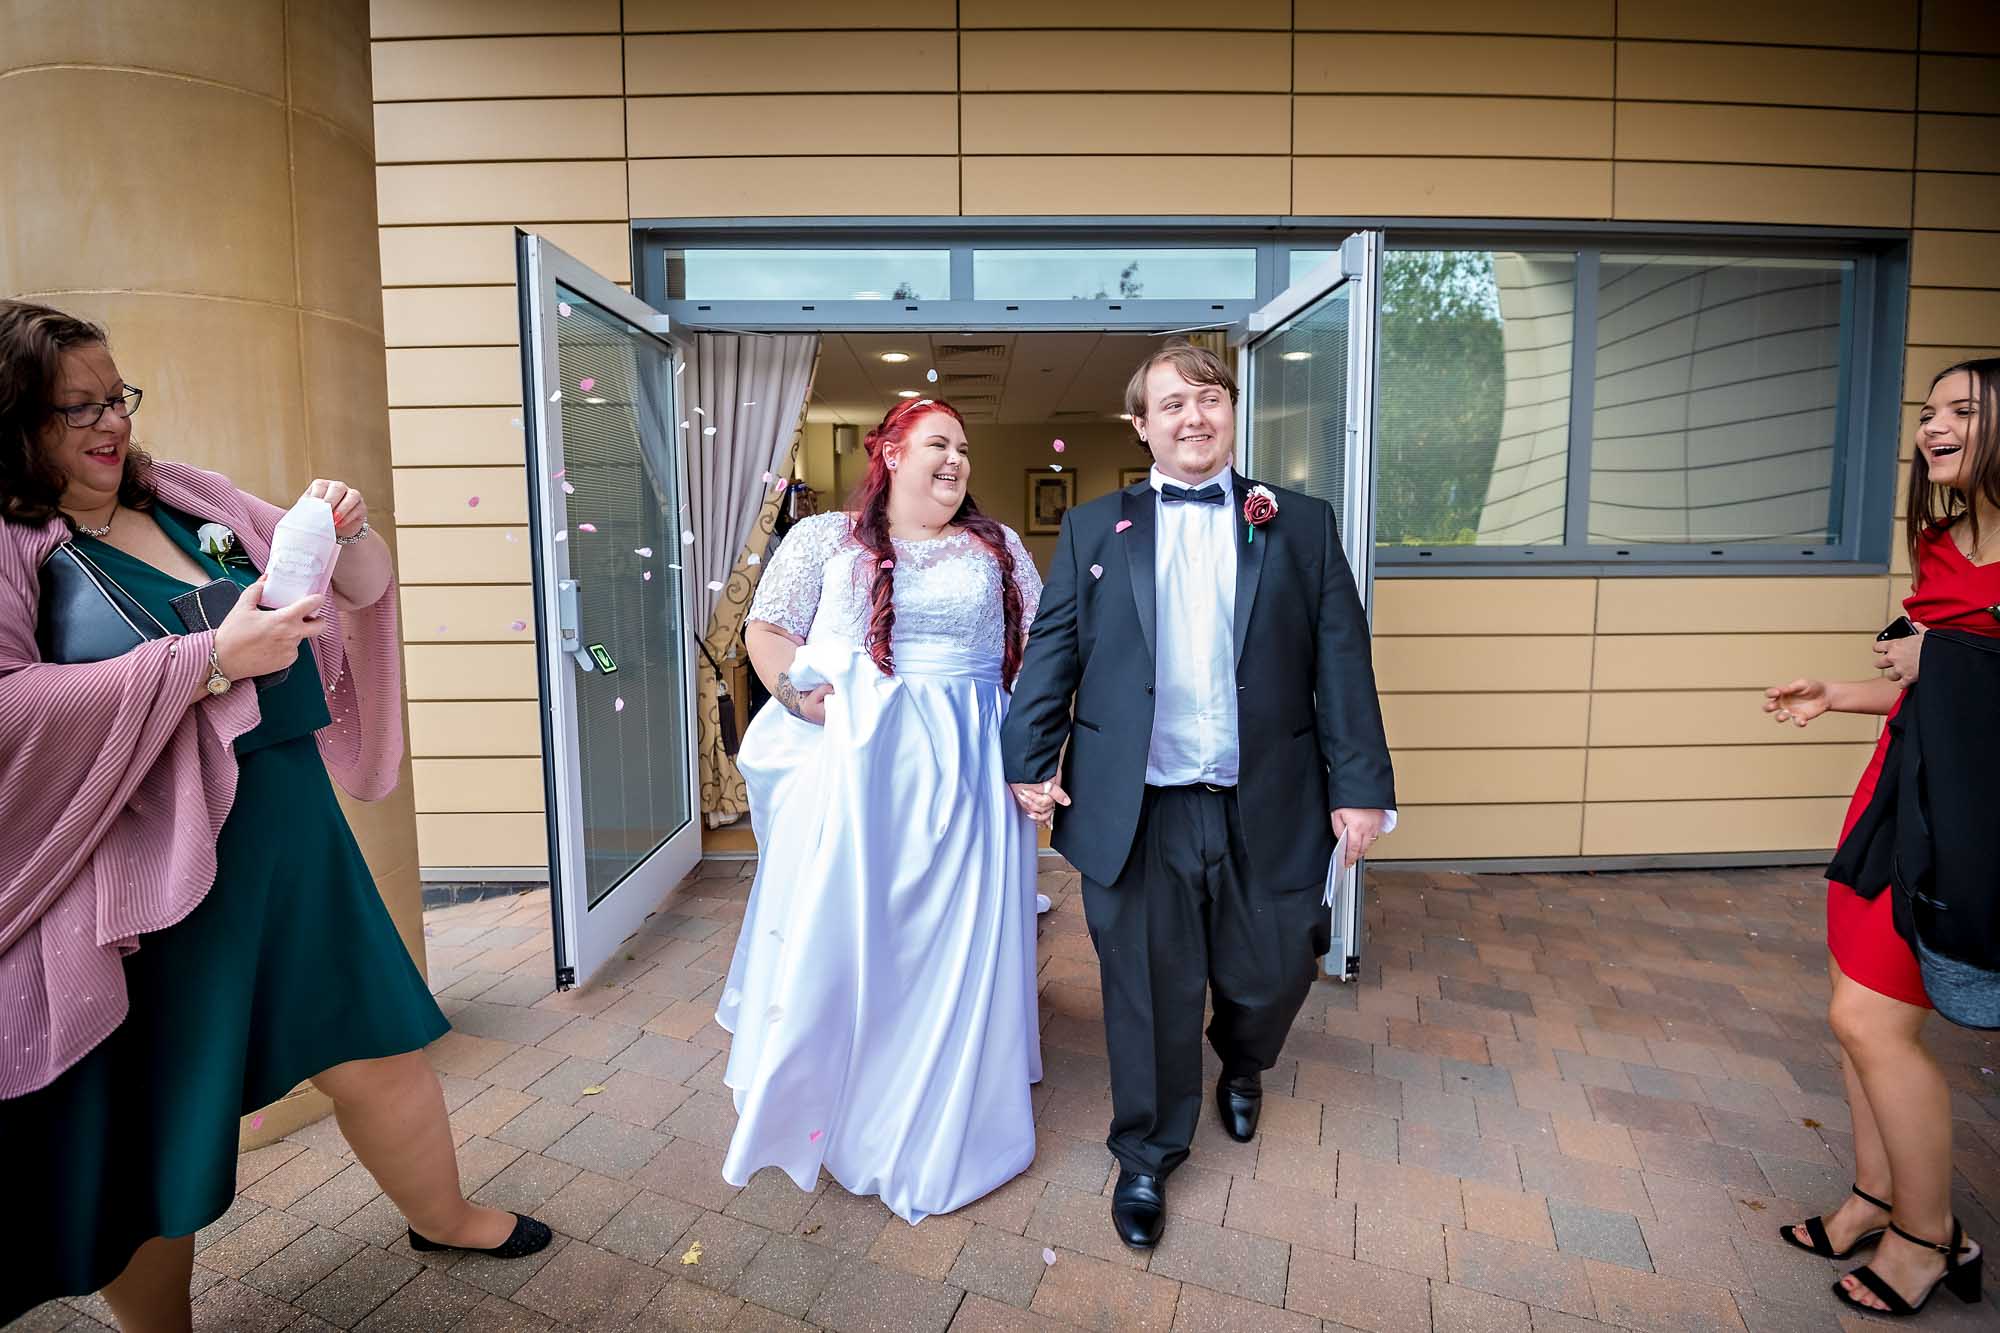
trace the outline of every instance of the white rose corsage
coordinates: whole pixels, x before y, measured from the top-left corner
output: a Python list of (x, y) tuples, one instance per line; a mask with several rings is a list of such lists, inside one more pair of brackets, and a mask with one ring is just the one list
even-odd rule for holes
[(231, 528), (221, 523), (209, 522), (201, 525), (197, 532), (197, 541), (202, 552), (218, 562), (227, 565), (234, 563), (247, 565), (247, 558), (242, 551), (236, 535)]

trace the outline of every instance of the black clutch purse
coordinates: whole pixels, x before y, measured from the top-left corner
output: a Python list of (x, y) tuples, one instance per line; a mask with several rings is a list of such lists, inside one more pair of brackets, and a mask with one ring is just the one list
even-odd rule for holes
[[(167, 637), (173, 633), (74, 543), (65, 542), (45, 557), (40, 570), (41, 593), (36, 639), (44, 662), (76, 664), (108, 660), (123, 655), (150, 640)], [(217, 629), (242, 593), (232, 581), (220, 578), (171, 600), (171, 605), (188, 633)], [(289, 672), (289, 667), (256, 679), (259, 690), (281, 682)]]

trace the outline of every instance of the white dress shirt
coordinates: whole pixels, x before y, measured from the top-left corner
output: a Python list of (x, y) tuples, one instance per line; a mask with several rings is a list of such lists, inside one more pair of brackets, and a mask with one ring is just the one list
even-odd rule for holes
[(1163, 484), (1182, 484), (1153, 467), (1150, 477), (1159, 511), (1155, 531), (1156, 676), (1155, 713), (1145, 780), (1151, 786), (1178, 786), (1203, 783), (1235, 787), (1239, 778), (1239, 742), (1233, 635), (1237, 565), (1232, 468), (1227, 467), (1189, 489), (1218, 483), (1224, 491), (1223, 505), (1165, 501), (1157, 496)]

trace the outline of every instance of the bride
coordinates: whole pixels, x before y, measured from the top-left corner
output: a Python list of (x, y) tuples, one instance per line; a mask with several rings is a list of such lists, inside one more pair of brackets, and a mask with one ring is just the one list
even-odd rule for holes
[(761, 859), (716, 1020), (734, 1035), (725, 1075), (739, 1113), (723, 1176), (740, 1187), (765, 1165), (780, 1166), (802, 1190), (814, 1189), (822, 1166), (850, 1193), (876, 1196), (909, 1223), (971, 1203), (1023, 1171), (1035, 1155), (1030, 1085), (1040, 1079), (1035, 960), (1035, 832), (1002, 780), (998, 733), (1042, 585), (1017, 534), (979, 512), (966, 490), (971, 464), (961, 415), (943, 401), (911, 400), (894, 407), (864, 441), (869, 465), (848, 512), (813, 516), (796, 525), (764, 573), (745, 627), (751, 663), (774, 697), (747, 729), (739, 755)]

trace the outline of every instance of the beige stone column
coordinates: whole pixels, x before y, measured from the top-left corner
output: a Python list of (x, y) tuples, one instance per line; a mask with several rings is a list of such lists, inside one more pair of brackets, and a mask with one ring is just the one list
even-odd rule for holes
[[(317, 476), (342, 478), (368, 496), (373, 524), (394, 540), (376, 219), (368, 0), (10, 0), (0, 8), (0, 292), (39, 299), (106, 325), (122, 372), (148, 392), (135, 436), (157, 455), (221, 470), (245, 489), (287, 505)], [(406, 763), (403, 786), (385, 802), (346, 806), (379, 888), (414, 956), (423, 956), (415, 823)], [(246, 1140), (264, 1141), (328, 1109), (308, 1088), (270, 1109)]]

